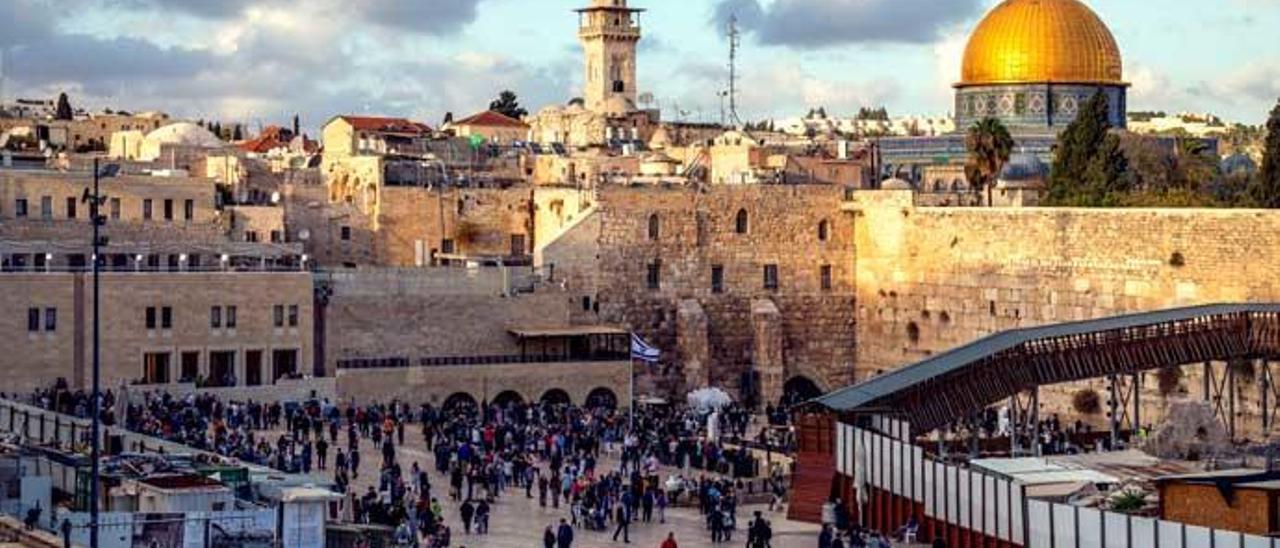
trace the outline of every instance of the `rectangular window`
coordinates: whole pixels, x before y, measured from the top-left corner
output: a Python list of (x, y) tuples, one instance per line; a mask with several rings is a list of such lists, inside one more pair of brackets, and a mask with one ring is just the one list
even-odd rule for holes
[(226, 327), (229, 329), (235, 329), (237, 326), (237, 306), (226, 306)]
[(38, 332), (40, 327), (40, 310), (37, 308), (29, 308), (28, 313), (28, 332)]
[(76, 198), (72, 197), (68, 197), (66, 200), (66, 215), (68, 219), (75, 219), (77, 216), (77, 202)]
[(179, 255), (170, 254), (167, 259), (168, 265), (168, 270), (171, 272), (176, 272), (180, 270), (180, 259)]
[(297, 327), (299, 319), (299, 309), (298, 305), (290, 305), (288, 311), (288, 323), (289, 327)]
[(45, 253), (34, 253), (33, 256), (33, 264), (36, 270), (44, 270), (47, 265), (47, 257)]
[(711, 285), (712, 293), (716, 294), (720, 294), (724, 292), (724, 267), (720, 265), (713, 265), (711, 273)]
[(46, 196), (41, 198), (41, 215), (44, 220), (50, 220), (53, 218), (52, 205), (52, 197)]
[(245, 231), (245, 241), (250, 243), (258, 242), (258, 235), (256, 231)]
[(179, 381), (185, 383), (194, 382), (199, 375), (199, 352), (185, 352), (181, 354), (180, 373), (180, 377)]
[(660, 282), (661, 270), (661, 266), (660, 262), (655, 260), (655, 261), (647, 265), (647, 278), (646, 276), (647, 288), (650, 290), (656, 290), (660, 289), (661, 281)]
[(348, 226), (342, 226), (340, 230), (341, 236), (341, 241), (351, 241), (351, 228)]
[(164, 220), (168, 221), (172, 221), (174, 213), (173, 208), (173, 199), (165, 199), (163, 202), (163, 208)]
[(45, 321), (44, 323), (45, 331), (49, 332), (53, 332), (57, 330), (57, 308), (45, 308)]
[(283, 327), (284, 323), (284, 305), (275, 305), (273, 311), (273, 324), (276, 328)]
[(166, 330), (172, 328), (172, 308), (167, 306), (161, 308), (161, 328)]
[(170, 381), (170, 353), (146, 353), (144, 356), (144, 384), (168, 384)]
[(453, 254), (455, 251), (455, 243), (453, 239), (444, 239), (442, 242), (441, 249), (443, 254)]
[(25, 199), (16, 199), (15, 206), (15, 217), (24, 218), (28, 216), (28, 201)]
[(146, 329), (150, 330), (154, 330), (156, 328), (157, 312), (155, 307), (147, 307), (145, 313), (145, 321)]
[(222, 326), (222, 307), (218, 306), (212, 306), (210, 313), (210, 324), (212, 329), (220, 329)]
[(825, 291), (831, 291), (833, 283), (832, 276), (832, 269), (831, 265), (822, 265), (820, 269), (820, 277), (821, 289)]
[(142, 212), (144, 220), (152, 220), (152, 199), (143, 199), (143, 210)]
[(778, 289), (778, 267), (774, 264), (769, 264), (764, 266), (764, 280), (763, 287), (767, 290), (774, 290)]
[(270, 233), (270, 241), (273, 243), (282, 243), (281, 232), (277, 230), (271, 230)]
[(119, 220), (121, 215), (121, 202), (119, 198), (110, 198), (109, 204), (110, 212), (110, 219), (115, 220)]
[(194, 200), (188, 199), (184, 201), (184, 220), (188, 221), (192, 221), (194, 218)]

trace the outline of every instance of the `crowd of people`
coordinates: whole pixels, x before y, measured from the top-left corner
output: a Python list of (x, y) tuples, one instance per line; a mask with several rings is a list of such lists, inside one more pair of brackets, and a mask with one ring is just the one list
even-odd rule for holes
[[(141, 393), (120, 404), (110, 397), (111, 411), (129, 430), (285, 472), (331, 474), (335, 489), (349, 496), (352, 518), (358, 523), (393, 527), (396, 541), (407, 546), (445, 547), (456, 544), (458, 535), (486, 535), (503, 497), (535, 498), (539, 506), (562, 512), (564, 519), (547, 525), (543, 540), (559, 548), (570, 548), (577, 532), (595, 532), (627, 544), (633, 527), (661, 527), (671, 506), (696, 506), (704, 517), (706, 531), (713, 542), (730, 542), (743, 530), (750, 546), (768, 546), (773, 526), (759, 513), (740, 526), (739, 504), (751, 477), (765, 471), (767, 488), (777, 502), (786, 491), (781, 469), (762, 471), (748, 450), (727, 448), (721, 441), (746, 439), (751, 414), (735, 407), (713, 415), (709, 426), (706, 414), (665, 406), (644, 407), (629, 415), (607, 407), (581, 407), (550, 403), (439, 407), (394, 401), (385, 404), (349, 405), (314, 400), (296, 403), (231, 402), (206, 394)], [(33, 394), (31, 403), (82, 417), (89, 413), (88, 395), (58, 387)], [(401, 448), (409, 436), (420, 436), (432, 463), (406, 460)], [(357, 478), (372, 473), (363, 490), (356, 488)], [(447, 497), (456, 515), (446, 516), (442, 499)]]

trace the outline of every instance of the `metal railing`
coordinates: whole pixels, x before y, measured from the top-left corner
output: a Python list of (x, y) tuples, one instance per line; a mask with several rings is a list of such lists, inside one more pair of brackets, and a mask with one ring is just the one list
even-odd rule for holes
[(571, 363), (578, 362), (591, 363), (625, 361), (629, 360), (629, 354), (625, 352), (598, 352), (584, 355), (556, 356), (497, 355), (479, 356), (424, 357), (414, 360), (403, 356), (368, 358), (359, 358), (341, 359), (337, 361), (337, 369), (368, 369), (391, 368), (429, 367), (474, 366), (520, 364)]

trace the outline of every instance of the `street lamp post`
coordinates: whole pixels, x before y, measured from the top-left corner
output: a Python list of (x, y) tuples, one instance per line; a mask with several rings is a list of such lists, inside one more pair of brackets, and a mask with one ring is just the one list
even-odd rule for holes
[(104, 240), (100, 236), (100, 227), (106, 220), (100, 213), (100, 206), (105, 202), (105, 198), (101, 196), (99, 186), (100, 173), (99, 160), (95, 157), (93, 165), (93, 188), (91, 193), (86, 190), (83, 201), (88, 202), (92, 227), (92, 276), (93, 296), (92, 307), (93, 321), (92, 344), (92, 397), (91, 456), (90, 513), (89, 532), (91, 548), (99, 548), (99, 532), (100, 438), (100, 429), (102, 400), (100, 386), (100, 317), (99, 313), (101, 256), (100, 249), (104, 244)]

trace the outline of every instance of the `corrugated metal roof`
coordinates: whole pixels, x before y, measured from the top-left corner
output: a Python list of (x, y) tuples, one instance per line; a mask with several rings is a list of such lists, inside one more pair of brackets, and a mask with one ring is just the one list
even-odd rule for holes
[(834, 391), (811, 401), (837, 411), (854, 410), (934, 378), (962, 370), (982, 360), (1031, 341), (1160, 324), (1191, 319), (1251, 312), (1280, 313), (1280, 304), (1268, 303), (1250, 304), (1218, 304), (1197, 306), (1017, 329), (1001, 332), (846, 388)]

